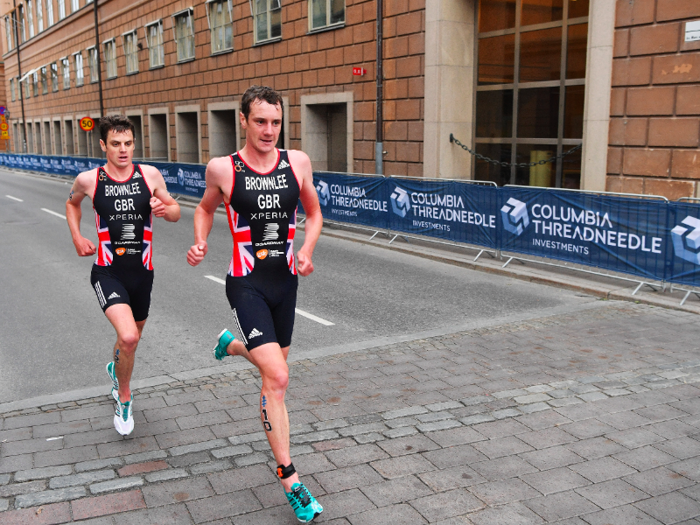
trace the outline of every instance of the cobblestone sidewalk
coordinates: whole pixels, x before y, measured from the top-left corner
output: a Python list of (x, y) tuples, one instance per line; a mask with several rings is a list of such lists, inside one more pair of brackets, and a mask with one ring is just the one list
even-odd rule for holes
[[(561, 315), (292, 364), (288, 395), (294, 462), (304, 481), (326, 509), (317, 521), (335, 525), (416, 524), (421, 523), (495, 525), (553, 523), (571, 525), (700, 524), (700, 326), (697, 315), (642, 305), (612, 302), (572, 315)], [(98, 398), (4, 414), (0, 420), (0, 525), (80, 523), (93, 525), (152, 524), (296, 524), (274, 474), (274, 463), (258, 419), (259, 376), (249, 370), (139, 390), (135, 396), (136, 430), (124, 440), (112, 428), (113, 405), (107, 394)]]

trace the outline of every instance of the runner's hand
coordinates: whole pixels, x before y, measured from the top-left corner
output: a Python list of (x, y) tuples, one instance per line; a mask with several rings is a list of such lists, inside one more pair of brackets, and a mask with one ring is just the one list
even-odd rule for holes
[(149, 202), (153, 213), (156, 217), (162, 217), (165, 215), (166, 207), (159, 199), (155, 197), (151, 197)]
[(89, 239), (82, 237), (78, 239), (73, 241), (78, 255), (82, 257), (94, 255), (96, 253), (96, 249), (93, 243)]
[(312, 262), (311, 257), (307, 256), (305, 252), (299, 251), (297, 254), (297, 270), (300, 275), (304, 276), (308, 276), (314, 271), (314, 267)]
[(188, 263), (192, 266), (197, 266), (204, 258), (207, 253), (208, 249), (207, 243), (200, 243), (192, 246), (189, 250), (187, 254), (187, 259)]

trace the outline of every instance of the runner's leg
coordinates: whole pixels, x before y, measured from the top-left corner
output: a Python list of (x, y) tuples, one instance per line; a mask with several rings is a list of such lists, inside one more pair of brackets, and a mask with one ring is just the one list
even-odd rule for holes
[(128, 304), (115, 304), (107, 308), (105, 314), (117, 333), (117, 341), (114, 348), (115, 371), (119, 384), (119, 398), (123, 403), (131, 400), (130, 381), (133, 370), (136, 350), (146, 320), (135, 322), (131, 308)]

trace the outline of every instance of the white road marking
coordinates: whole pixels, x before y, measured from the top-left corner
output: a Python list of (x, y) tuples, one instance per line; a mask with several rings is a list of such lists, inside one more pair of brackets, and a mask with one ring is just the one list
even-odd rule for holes
[(57, 436), (59, 437), (55, 437), (47, 438), (46, 441), (52, 441), (56, 440), (63, 439), (63, 436)]
[(10, 195), (6, 195), (7, 198), (20, 202), (24, 202), (23, 199), (18, 198)]
[[(295, 308), (296, 313), (309, 319), (319, 323), (325, 326), (334, 326), (334, 323), (321, 318), (312, 314), (299, 309)], [(220, 284), (225, 285), (226, 281), (214, 276), (208, 275), (204, 277)]]
[(220, 284), (225, 285), (226, 283), (226, 281), (217, 277), (209, 275), (205, 275), (205, 278), (207, 278), (211, 280)]
[(66, 220), (66, 217), (63, 215), (53, 211), (45, 208), (41, 208), (41, 210), (53, 215), (54, 215), (63, 219)]

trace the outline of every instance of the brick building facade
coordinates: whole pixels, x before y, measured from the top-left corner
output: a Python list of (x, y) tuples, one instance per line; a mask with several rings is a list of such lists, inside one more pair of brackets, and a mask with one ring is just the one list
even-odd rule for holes
[(673, 198), (688, 196), (700, 196), (700, 54), (700, 40), (686, 41), (687, 21), (700, 19), (700, 2), (693, 0), (638, 0), (618, 2), (616, 20), (608, 163), (608, 189), (614, 191), (663, 195)]
[[(685, 42), (687, 25), (700, 19), (700, 2), (693, 0), (383, 0), (384, 120), (384, 174), (423, 177), (488, 179), (497, 182), (682, 196), (700, 196), (700, 109), (700, 42)], [(251, 83), (266, 84), (280, 90), (287, 101), (282, 146), (306, 150), (317, 169), (374, 174), (376, 129), (376, 1), (370, 0), (211, 0), (190, 4), (180, 0), (98, 1), (99, 43), (96, 47), (94, 4), (79, 0), (18, 0), (16, 10), (6, 3), (1, 28), (14, 150), (21, 150), (22, 127), (16, 42), (7, 34), (16, 19), (28, 34), (19, 35), (28, 150), (40, 153), (91, 155), (100, 153), (96, 139), (78, 130), (81, 116), (100, 117), (98, 85), (91, 48), (99, 50), (104, 113), (122, 112), (136, 120), (138, 157), (202, 163), (240, 147), (244, 138), (236, 117), (241, 94)], [(498, 167), (480, 162), (449, 141), (450, 133), (483, 154), (500, 161), (519, 163), (557, 156), (581, 145), (578, 151), (542, 168)], [(38, 24), (38, 5), (42, 5), (42, 29)], [(363, 76), (353, 75), (353, 67), (366, 70)], [(29, 34), (29, 11), (34, 30)]]

